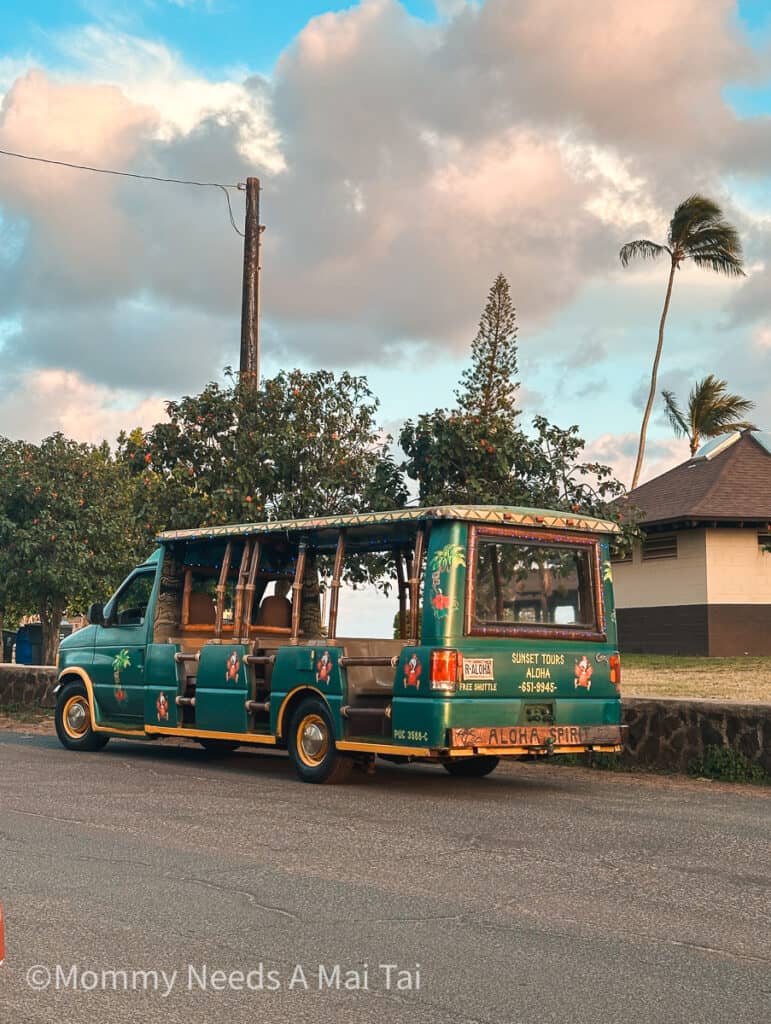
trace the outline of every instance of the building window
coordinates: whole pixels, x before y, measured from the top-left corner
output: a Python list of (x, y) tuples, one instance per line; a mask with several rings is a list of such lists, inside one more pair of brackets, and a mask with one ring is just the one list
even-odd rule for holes
[(758, 546), (761, 551), (771, 553), (771, 532), (758, 533)]
[(676, 558), (678, 553), (677, 544), (677, 535), (672, 534), (670, 535), (650, 535), (645, 538), (642, 545), (642, 557), (643, 561), (668, 558)]

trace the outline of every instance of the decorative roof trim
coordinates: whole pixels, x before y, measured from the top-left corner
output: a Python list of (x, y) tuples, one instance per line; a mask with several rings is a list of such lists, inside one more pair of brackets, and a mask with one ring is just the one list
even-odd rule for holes
[(324, 517), (206, 527), (191, 529), (165, 531), (156, 536), (159, 543), (185, 539), (190, 540), (275, 533), (362, 526), (388, 525), (392, 523), (437, 520), (452, 520), (501, 524), (598, 533), (616, 534), (621, 532), (617, 523), (577, 513), (573, 516), (561, 511), (500, 506), (477, 506), (451, 505)]

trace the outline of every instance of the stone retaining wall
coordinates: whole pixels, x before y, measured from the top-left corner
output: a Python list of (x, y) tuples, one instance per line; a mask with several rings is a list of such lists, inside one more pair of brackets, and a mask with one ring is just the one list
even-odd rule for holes
[(674, 698), (630, 698), (623, 698), (624, 720), (629, 727), (629, 735), (623, 757), (625, 762), (686, 772), (693, 761), (702, 757), (708, 746), (729, 748), (738, 751), (771, 775), (771, 704), (745, 703), (736, 701), (690, 700)]
[[(638, 698), (628, 697), (623, 699), (624, 722), (630, 727), (623, 758), (626, 763), (686, 772), (693, 761), (703, 756), (707, 747), (714, 746), (736, 749), (752, 762), (760, 765), (771, 776), (771, 704), (752, 704), (733, 701), (687, 700), (672, 698)], [(0, 664), (0, 705), (17, 705), (33, 707), (53, 707), (54, 700), (51, 692), (56, 680), (56, 670), (51, 667), (37, 667)]]
[(0, 664), (0, 705), (19, 705), (25, 707), (53, 707), (54, 701), (52, 690), (55, 684), (57, 675), (55, 667)]

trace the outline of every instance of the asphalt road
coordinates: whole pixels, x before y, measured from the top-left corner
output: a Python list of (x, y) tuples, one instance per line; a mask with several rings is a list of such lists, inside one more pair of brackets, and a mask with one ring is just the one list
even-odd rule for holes
[[(113, 741), (99, 754), (66, 753), (53, 738), (0, 734), (0, 894), (6, 918), (7, 959), (0, 971), (0, 1022), (160, 1021), (164, 1024), (291, 1022), (450, 1024), (457, 1022), (662, 1022), (759, 1022), (771, 1018), (771, 794), (769, 790), (539, 765), (512, 765), (481, 781), (454, 780), (437, 767), (387, 767), (336, 789), (299, 784), (282, 755), (247, 752), (213, 764), (197, 749)], [(26, 975), (35, 964), (52, 973), (49, 988), (34, 992)], [(45, 983), (45, 970), (30, 980)]]

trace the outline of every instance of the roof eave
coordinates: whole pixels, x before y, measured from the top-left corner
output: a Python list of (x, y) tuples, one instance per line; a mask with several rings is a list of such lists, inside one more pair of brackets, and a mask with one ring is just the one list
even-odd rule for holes
[(285, 532), (300, 533), (306, 530), (326, 529), (446, 519), (470, 522), (569, 530), (591, 533), (618, 534), (621, 528), (614, 522), (579, 513), (571, 514), (555, 510), (500, 506), (443, 505), (410, 509), (360, 513), (348, 515), (238, 524), (190, 529), (165, 531), (158, 535), (157, 542), (162, 543), (185, 539), (189, 540)]

